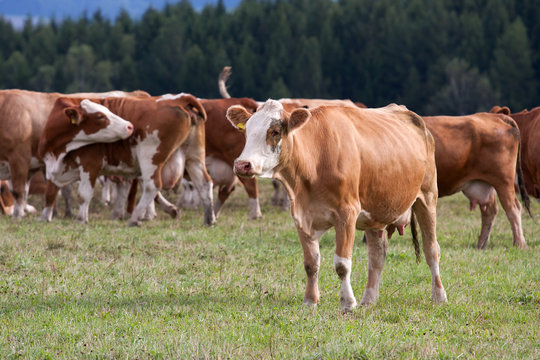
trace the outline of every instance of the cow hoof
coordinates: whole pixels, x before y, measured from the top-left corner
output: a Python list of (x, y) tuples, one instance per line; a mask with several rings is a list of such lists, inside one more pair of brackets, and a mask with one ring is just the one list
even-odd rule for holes
[(355, 307), (356, 309), (357, 304), (356, 299), (353, 298), (352, 300), (350, 299), (347, 300), (341, 299), (341, 308), (342, 314), (344, 314), (352, 312)]
[(25, 212), (30, 213), (28, 214), (33, 214), (37, 212), (37, 209), (31, 205), (27, 204), (25, 206)]
[(212, 226), (216, 224), (216, 219), (215, 215), (211, 216), (212, 217), (205, 216), (204, 223), (204, 225), (208, 226)]
[(167, 211), (170, 216), (174, 219), (177, 218), (177, 217), (179, 213), (179, 210), (175, 207), (173, 207)]
[(304, 306), (312, 308), (316, 308), (318, 303), (310, 299), (304, 298), (303, 302), (303, 306)]
[(519, 243), (514, 243), (514, 246), (518, 247), (520, 249), (524, 250), (528, 248), (527, 244), (525, 242), (521, 242)]
[(84, 224), (88, 224), (88, 219), (80, 218), (78, 216), (77, 220), (79, 223)]
[(129, 227), (138, 227), (142, 225), (141, 221), (130, 221), (128, 224)]
[(433, 303), (438, 304), (445, 303), (447, 302), (447, 298), (446, 293), (444, 289), (436, 288), (432, 290), (432, 299)]
[(73, 218), (73, 213), (69, 212), (66, 212), (64, 216), (65, 219), (69, 219)]
[(249, 220), (256, 220), (262, 218), (262, 214), (258, 213), (260, 214), (253, 215), (255, 216), (251, 216), (250, 215)]
[(362, 299), (360, 304), (363, 306), (366, 305), (376, 304), (378, 297), (378, 291), (372, 288), (366, 288)]

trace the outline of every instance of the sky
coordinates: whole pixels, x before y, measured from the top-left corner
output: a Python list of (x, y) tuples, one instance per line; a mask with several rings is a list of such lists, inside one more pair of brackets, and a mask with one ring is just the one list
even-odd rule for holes
[[(157, 9), (162, 9), (166, 3), (174, 3), (180, 0), (0, 0), (0, 15), (14, 24), (16, 28), (20, 28), (25, 20), (29, 15), (37, 21), (40, 19), (62, 19), (67, 17), (76, 18), (85, 12), (89, 15), (93, 14), (99, 8), (104, 16), (113, 19), (117, 16), (121, 9), (126, 9), (132, 17), (138, 18), (151, 6)], [(218, 0), (190, 0), (195, 9), (201, 9), (207, 4), (216, 4)], [(239, 4), (242, 0), (224, 0), (225, 4), (230, 10)]]

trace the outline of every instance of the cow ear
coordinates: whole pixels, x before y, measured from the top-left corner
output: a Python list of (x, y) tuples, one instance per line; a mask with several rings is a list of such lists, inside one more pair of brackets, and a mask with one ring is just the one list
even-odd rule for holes
[(226, 116), (227, 118), (235, 128), (244, 133), (246, 124), (249, 119), (252, 115), (242, 106), (238, 105), (234, 105), (228, 108)]
[(502, 107), (495, 105), (497, 106), (492, 107), (492, 108), (490, 111), (491, 113), (500, 114), (510, 115), (510, 109), (506, 106)]
[(290, 133), (300, 128), (310, 119), (312, 115), (310, 111), (308, 109), (302, 108), (298, 108), (294, 110), (293, 110), (291, 114), (287, 123), (287, 131)]
[(79, 125), (82, 121), (82, 115), (78, 109), (73, 107), (68, 107), (70, 108), (66, 108), (64, 111), (66, 115), (70, 120), (71, 124), (75, 125)]

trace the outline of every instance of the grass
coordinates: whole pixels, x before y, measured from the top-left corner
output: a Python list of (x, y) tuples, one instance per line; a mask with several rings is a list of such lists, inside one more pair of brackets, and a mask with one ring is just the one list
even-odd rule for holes
[[(332, 265), (335, 234), (329, 231), (321, 240), (320, 303), (316, 310), (302, 306), (305, 278), (301, 248), (290, 216), (269, 204), (271, 185), (263, 181), (261, 194), (264, 219), (247, 221), (247, 197), (242, 189), (238, 189), (226, 205), (216, 226), (209, 228), (202, 227), (202, 211), (185, 211), (180, 219), (170, 220), (164, 214), (140, 228), (128, 228), (127, 223), (109, 220), (110, 211), (95, 200), (91, 209), (90, 224), (85, 226), (70, 220), (58, 219), (51, 223), (40, 223), (34, 215), (17, 222), (3, 216), (0, 221), (0, 359), (83, 359), (260, 358), (331, 359), (455, 358), (540, 359), (540, 224), (524, 215), (523, 226), (529, 249), (524, 251), (513, 248), (509, 224), (503, 212), (498, 215), (487, 251), (474, 250), (480, 225), (479, 210), (470, 215), (466, 199), (461, 195), (439, 200), (438, 236), (442, 251), (441, 274), (449, 299), (448, 305), (436, 306), (430, 302), (430, 273), (425, 261), (417, 265), (409, 234), (391, 239), (378, 301), (374, 306), (357, 308), (351, 315), (340, 315), (339, 282)], [(361, 299), (367, 276), (367, 254), (359, 232), (353, 258), (352, 284), (357, 299)], [(540, 215), (540, 205), (534, 203), (533, 212)], [(29, 201), (41, 208), (40, 197)]]

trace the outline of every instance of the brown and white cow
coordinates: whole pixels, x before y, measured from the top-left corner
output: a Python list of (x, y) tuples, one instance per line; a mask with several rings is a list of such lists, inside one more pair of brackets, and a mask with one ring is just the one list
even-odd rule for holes
[(149, 96), (146, 92), (140, 91), (129, 93), (114, 91), (106, 93), (83, 93), (66, 95), (58, 93), (45, 93), (22, 90), (0, 90), (0, 179), (11, 179), (13, 193), (15, 198), (14, 217), (22, 217), (25, 213), (27, 193), (29, 185), (28, 181), (36, 171), (44, 170), (44, 164), (38, 159), (37, 152), (40, 137), (48, 117), (57, 98), (64, 96), (72, 96), (84, 98), (91, 98), (111, 96)]
[[(146, 99), (124, 98), (109, 98), (97, 100), (111, 111), (129, 120), (134, 126), (133, 137), (112, 143), (97, 143), (66, 152), (73, 139), (66, 138), (67, 144), (48, 146), (57, 135), (57, 130), (48, 132), (49, 122), (62, 120), (62, 116), (54, 117), (52, 113), (40, 143), (40, 152), (47, 161), (47, 177), (58, 186), (80, 179), (79, 193), (84, 200), (78, 216), (80, 221), (88, 221), (88, 205), (91, 200), (96, 179), (100, 174), (121, 176), (125, 178), (141, 178), (143, 194), (129, 221), (129, 225), (137, 225), (158, 193), (163, 184), (168, 178), (162, 179), (162, 171), (166, 173), (167, 162), (176, 161), (181, 157), (185, 162), (185, 168), (200, 189), (205, 210), (204, 223), (208, 225), (215, 223), (215, 218), (212, 201), (212, 182), (206, 171), (204, 164), (204, 121), (206, 117), (204, 110), (196, 98), (187, 94), (181, 94), (173, 98)], [(49, 220), (51, 208), (54, 204), (54, 191), (50, 191), (47, 201), (47, 211), (42, 216)], [(66, 99), (76, 104), (82, 99)], [(177, 155), (182, 149), (186, 150), (183, 154)]]
[[(228, 107), (235, 105), (241, 105), (251, 113), (255, 112), (258, 106), (257, 102), (249, 98), (229, 98), (223, 99), (200, 100), (207, 114), (208, 118), (206, 123), (205, 144), (207, 160), (206, 159), (207, 167), (214, 181), (214, 186), (219, 187), (218, 196), (215, 203), (215, 207), (216, 215), (218, 215), (223, 205), (235, 188), (236, 181), (236, 177), (232, 172), (234, 160), (240, 155), (245, 144), (245, 137), (235, 129), (227, 119), (226, 114)], [(241, 178), (240, 181), (243, 185), (249, 199), (249, 218), (253, 219), (262, 217), (258, 196), (258, 186), (256, 178)]]
[(501, 113), (510, 116), (517, 124), (520, 131), (521, 139), (521, 165), (523, 170), (524, 180), (524, 184), (527, 192), (535, 198), (540, 200), (540, 111), (540, 107), (533, 108), (531, 111), (525, 110), (518, 113), (511, 113), (509, 107), (502, 107), (496, 106), (491, 109), (491, 113)]
[(304, 252), (304, 265), (307, 275), (304, 304), (315, 304), (319, 302), (318, 275), (320, 263), (319, 239), (331, 226), (336, 229), (335, 269), (341, 281), (341, 307), (343, 312), (349, 312), (357, 305), (350, 282), (351, 260), (356, 229), (366, 230), (368, 242), (369, 265), (367, 286), (361, 304), (375, 303), (379, 294), (379, 283), (388, 244), (384, 230), (390, 226), (403, 226), (414, 212), (423, 234), (423, 250), (432, 275), (432, 301), (446, 302), (446, 295), (439, 274), (440, 249), (436, 239), (436, 213), (437, 191), (433, 140), (422, 119), (404, 107), (393, 104), (381, 109), (362, 109), (350, 107), (323, 106), (310, 110), (297, 108), (289, 115), (278, 101), (268, 100), (253, 116), (241, 106), (232, 106), (226, 116), (237, 128), (246, 130), (246, 146), (235, 163), (235, 172), (240, 176), (274, 177), (283, 183), (291, 199), (291, 211)]
[[(427, 127), (434, 137), (436, 149), (435, 153), (439, 194), (440, 197), (450, 195), (462, 191), (470, 201), (470, 209), (474, 210), (478, 203), (482, 218), (482, 226), (477, 245), (479, 249), (485, 248), (488, 243), (493, 222), (497, 213), (497, 194), (506, 213), (512, 228), (514, 245), (522, 248), (526, 247), (521, 224), (521, 206), (515, 194), (514, 183), (515, 173), (522, 174), (518, 159), (518, 152), (520, 141), (519, 131), (514, 121), (503, 114), (478, 113), (473, 115), (463, 116), (423, 116)], [(528, 209), (528, 196), (523, 190), (522, 196)]]

